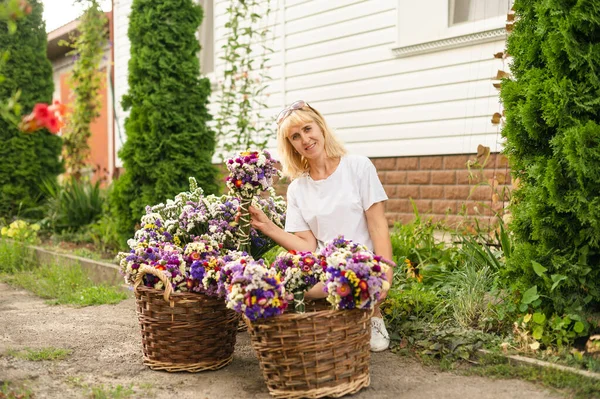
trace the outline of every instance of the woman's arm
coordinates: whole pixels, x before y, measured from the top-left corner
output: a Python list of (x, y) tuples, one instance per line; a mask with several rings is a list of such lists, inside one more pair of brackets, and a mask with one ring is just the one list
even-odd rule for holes
[(263, 211), (253, 206), (249, 206), (249, 211), (251, 218), (251, 225), (265, 234), (278, 244), (287, 250), (308, 251), (315, 252), (317, 245), (317, 241), (311, 230), (298, 232), (293, 234), (285, 231), (276, 225), (265, 215)]
[[(387, 220), (386, 221), (384, 210), (384, 202), (379, 202), (372, 205), (365, 213), (367, 221), (368, 230), (372, 241), (373, 241), (374, 253), (381, 256), (387, 260), (392, 261), (393, 254)], [(393, 274), (393, 270), (390, 266), (386, 274), (388, 282), (392, 283)], [(387, 292), (383, 294), (381, 299), (384, 299), (387, 294)]]

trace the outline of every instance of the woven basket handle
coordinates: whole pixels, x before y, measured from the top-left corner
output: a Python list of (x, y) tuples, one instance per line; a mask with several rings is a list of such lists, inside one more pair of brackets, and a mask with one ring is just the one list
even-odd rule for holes
[(143, 278), (146, 274), (150, 274), (155, 276), (159, 278), (165, 287), (164, 291), (163, 296), (166, 302), (170, 302), (170, 297), (173, 291), (172, 286), (163, 272), (150, 266), (142, 264), (136, 276), (134, 284), (134, 291), (141, 283)]

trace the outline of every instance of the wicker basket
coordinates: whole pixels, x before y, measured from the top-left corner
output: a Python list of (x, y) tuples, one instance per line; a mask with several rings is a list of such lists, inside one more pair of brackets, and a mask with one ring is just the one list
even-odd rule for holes
[[(226, 308), (223, 300), (196, 293), (174, 293), (164, 274), (160, 271), (143, 265), (138, 274), (134, 288), (138, 316), (142, 335), (143, 363), (154, 370), (199, 372), (205, 370), (215, 370), (223, 367), (232, 361), (239, 319), (239, 315)], [(145, 274), (156, 275), (167, 287), (164, 291), (146, 287), (140, 284)]]
[(271, 395), (277, 398), (318, 398), (326, 396), (337, 397), (358, 392), (362, 388), (368, 386), (370, 382), (369, 364), (370, 360), (370, 311), (350, 310), (322, 310), (299, 314), (291, 313), (252, 322), (244, 317), (254, 348), (258, 355), (262, 372)]

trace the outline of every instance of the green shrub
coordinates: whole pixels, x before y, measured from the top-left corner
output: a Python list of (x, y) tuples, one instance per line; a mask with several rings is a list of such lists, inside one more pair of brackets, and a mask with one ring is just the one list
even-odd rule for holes
[(512, 208), (514, 220), (511, 226), (517, 239), (513, 254), (509, 259), (506, 279), (522, 299), (519, 305), (522, 312), (541, 311), (547, 315), (582, 314), (600, 304), (600, 170), (597, 163), (600, 158), (600, 53), (598, 42), (600, 35), (600, 12), (594, 1), (532, 0), (514, 2), (518, 19), (508, 40), (508, 53), (513, 56), (512, 72), (515, 78), (502, 82), (501, 96), (506, 110), (506, 123), (502, 134), (507, 138), (506, 150), (514, 176), (518, 178), (520, 187), (514, 192)]
[[(30, 134), (21, 133), (12, 123), (0, 118), (0, 212), (0, 216), (10, 219), (16, 215), (34, 217), (40, 217), (39, 209), (36, 208), (43, 194), (38, 183), (41, 179), (54, 179), (63, 170), (59, 157), (61, 150), (61, 138), (51, 134), (46, 129)], [(45, 24), (42, 18), (42, 4), (37, 0), (31, 0), (32, 12), (16, 22), (18, 28), (14, 34), (9, 34), (6, 22), (0, 21), (0, 49), (9, 51), (9, 57), (2, 72), (6, 79), (0, 83), (0, 98), (8, 98), (14, 91), (21, 90), (20, 103), (25, 113), (29, 113), (37, 102), (51, 103), (54, 89), (51, 64), (46, 55), (47, 38), (45, 31)]]
[(198, 54), (200, 48), (196, 35), (203, 16), (202, 9), (191, 0), (168, 1), (158, 0), (134, 0), (129, 18), (129, 29), (128, 34), (131, 44), (131, 58), (129, 62), (129, 94), (123, 98), (123, 107), (131, 112), (125, 123), (127, 139), (119, 154), (124, 163), (125, 174), (116, 181), (111, 201), (118, 219), (120, 233), (125, 237), (132, 236), (146, 205), (160, 203), (188, 189), (188, 177), (195, 177), (206, 193), (214, 193), (217, 187), (215, 180), (216, 170), (211, 163), (215, 147), (215, 134), (206, 124), (211, 118), (207, 108), (210, 85), (209, 79), (199, 77), (200, 73)]

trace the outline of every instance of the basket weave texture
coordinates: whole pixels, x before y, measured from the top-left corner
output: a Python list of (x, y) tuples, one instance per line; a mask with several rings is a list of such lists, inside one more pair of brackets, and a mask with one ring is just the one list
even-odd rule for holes
[(289, 399), (304, 398), (337, 397), (358, 392), (362, 388), (370, 385), (370, 311), (352, 310), (322, 310), (300, 314), (291, 313), (252, 322), (244, 317), (253, 346), (258, 356), (262, 373), (272, 397)]
[[(239, 317), (234, 311), (226, 309), (224, 300), (196, 293), (174, 293), (162, 272), (153, 268), (143, 266), (139, 273), (134, 288), (137, 312), (142, 334), (143, 362), (152, 369), (173, 372), (181, 371), (196, 372), (207, 370), (214, 370), (224, 367), (232, 361)], [(167, 289), (163, 291), (140, 285), (144, 274), (153, 274), (162, 279)]]

